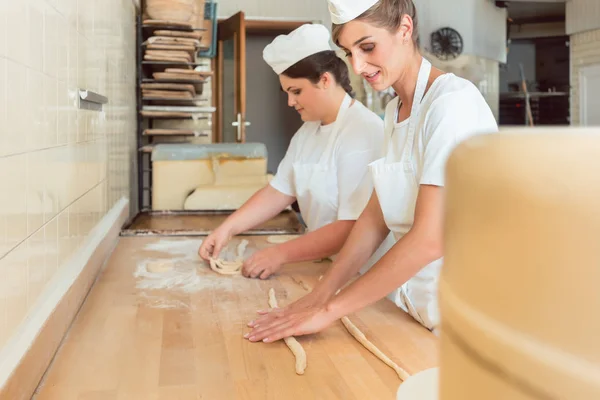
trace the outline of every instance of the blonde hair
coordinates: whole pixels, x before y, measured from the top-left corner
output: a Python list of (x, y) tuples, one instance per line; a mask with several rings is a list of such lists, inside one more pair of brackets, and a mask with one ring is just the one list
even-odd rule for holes
[[(412, 38), (415, 45), (418, 45), (418, 24), (416, 8), (412, 0), (380, 0), (369, 9), (359, 16), (356, 19), (387, 30), (391, 33), (396, 33), (400, 27), (402, 22), (402, 18), (406, 15), (410, 16), (413, 21), (413, 33)], [(338, 44), (338, 40), (344, 25), (340, 25), (332, 24), (332, 37), (335, 43)]]

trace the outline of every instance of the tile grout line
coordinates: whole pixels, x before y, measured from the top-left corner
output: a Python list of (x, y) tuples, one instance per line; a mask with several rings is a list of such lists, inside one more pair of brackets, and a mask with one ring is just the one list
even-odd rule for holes
[(109, 181), (105, 178), (97, 184), (80, 196), (70, 203), (52, 218), (46, 222), (39, 228), (34, 231), (29, 235), (19, 242), (13, 247), (7, 251), (7, 253), (0, 257), (0, 262), (4, 259), (17, 248), (27, 242), (30, 238), (36, 234), (41, 230), (45, 228), (45, 226), (54, 221), (55, 219), (58, 220), (58, 218), (63, 212), (67, 210), (74, 204), (106, 181), (107, 182)]

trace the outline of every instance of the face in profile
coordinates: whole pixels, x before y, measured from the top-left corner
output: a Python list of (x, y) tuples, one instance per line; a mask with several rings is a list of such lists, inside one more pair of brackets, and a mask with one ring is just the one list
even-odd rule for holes
[(380, 91), (387, 89), (400, 79), (404, 66), (413, 53), (412, 39), (410, 39), (410, 29), (403, 24), (395, 34), (386, 29), (377, 27), (361, 20), (354, 20), (344, 25), (338, 38), (337, 42), (344, 51), (350, 62), (356, 74), (362, 76), (375, 90)]
[(304, 122), (311, 121), (318, 121), (322, 120), (323, 114), (323, 110), (327, 110), (326, 102), (329, 97), (326, 94), (325, 82), (328, 78), (325, 74), (320, 81), (316, 84), (305, 78), (291, 78), (282, 73), (279, 77), (282, 89), (288, 96), (288, 105), (296, 110), (300, 115)]

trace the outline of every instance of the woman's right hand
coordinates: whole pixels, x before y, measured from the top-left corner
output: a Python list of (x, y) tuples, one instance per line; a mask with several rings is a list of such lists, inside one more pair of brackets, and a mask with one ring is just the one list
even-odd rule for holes
[(232, 236), (231, 231), (222, 226), (212, 232), (202, 243), (198, 251), (199, 256), (208, 262), (212, 258), (218, 258), (220, 252), (227, 244), (230, 240)]
[(248, 323), (248, 326), (254, 328), (260, 325), (263, 326), (267, 325), (277, 319), (282, 318), (297, 313), (301, 311), (324, 306), (333, 296), (329, 294), (325, 289), (318, 286), (313, 289), (313, 291), (290, 304), (281, 308), (264, 310), (258, 311), (259, 317)]

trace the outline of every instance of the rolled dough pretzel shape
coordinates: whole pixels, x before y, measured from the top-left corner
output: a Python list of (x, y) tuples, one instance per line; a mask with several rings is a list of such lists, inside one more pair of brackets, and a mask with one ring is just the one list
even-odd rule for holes
[[(306, 354), (301, 344), (293, 337), (288, 337), (283, 339), (286, 344), (294, 355), (296, 360), (295, 369), (297, 374), (302, 375), (305, 370), (307, 365), (307, 361)], [(278, 305), (274, 290), (272, 287), (269, 291), (269, 306), (272, 308), (278, 308)]]
[(243, 264), (243, 256), (246, 248), (248, 244), (248, 240), (244, 239), (240, 243), (237, 248), (237, 257), (235, 261), (227, 261), (219, 259), (210, 258), (209, 263), (212, 270), (220, 274), (227, 275), (236, 275), (241, 274), (241, 268)]

